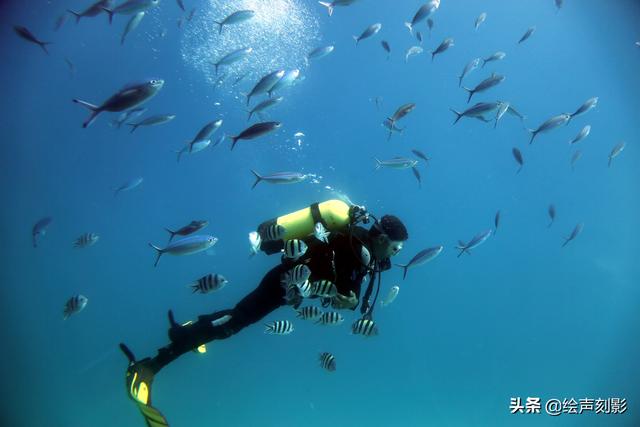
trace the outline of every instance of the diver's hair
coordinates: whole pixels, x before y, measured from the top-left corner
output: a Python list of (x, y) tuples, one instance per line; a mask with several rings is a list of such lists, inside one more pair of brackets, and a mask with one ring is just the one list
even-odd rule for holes
[(382, 233), (386, 234), (391, 240), (398, 241), (404, 241), (408, 239), (408, 233), (406, 227), (398, 217), (391, 215), (384, 215), (370, 230), (370, 236), (374, 237)]

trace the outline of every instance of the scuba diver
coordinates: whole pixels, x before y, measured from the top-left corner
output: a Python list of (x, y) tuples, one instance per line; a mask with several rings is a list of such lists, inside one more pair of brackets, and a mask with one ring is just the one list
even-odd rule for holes
[[(305, 265), (308, 269), (308, 280), (312, 282), (321, 280), (333, 282), (336, 291), (333, 296), (321, 298), (322, 307), (355, 310), (362, 299), (360, 310), (363, 319), (371, 320), (379, 290), (382, 272), (391, 268), (390, 258), (399, 253), (408, 237), (406, 227), (397, 217), (390, 215), (382, 216), (379, 220), (375, 218), (371, 227), (367, 229), (359, 225), (369, 223), (372, 216), (361, 206), (347, 204), (339, 200), (329, 200), (265, 222), (259, 226), (257, 232), (260, 237), (260, 249), (268, 254), (284, 253), (280, 263), (264, 275), (257, 288), (246, 296), (233, 308), (199, 316), (196, 321), (179, 324), (169, 309), (169, 344), (159, 349), (154, 357), (138, 360), (125, 344), (119, 344), (129, 361), (126, 376), (127, 393), (137, 403), (149, 427), (168, 426), (163, 415), (151, 405), (151, 385), (155, 375), (163, 368), (183, 354), (191, 351), (206, 352), (205, 344), (213, 340), (228, 338), (248, 326), (257, 322), (281, 306), (288, 305), (297, 309), (304, 298), (297, 286), (287, 285), (287, 279), (291, 277), (296, 266)], [(361, 283), (369, 275), (369, 283), (364, 295), (360, 298)], [(295, 249), (299, 249), (299, 256), (291, 257), (292, 242), (296, 242)], [(377, 288), (374, 298), (369, 302), (377, 278)], [(319, 237), (313, 232), (318, 229), (326, 232)]]

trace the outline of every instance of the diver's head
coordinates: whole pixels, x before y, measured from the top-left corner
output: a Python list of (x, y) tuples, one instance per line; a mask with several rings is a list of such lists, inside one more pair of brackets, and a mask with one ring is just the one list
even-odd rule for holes
[(406, 228), (398, 217), (391, 215), (385, 215), (378, 221), (376, 221), (369, 231), (369, 235), (372, 246), (372, 254), (376, 259), (381, 260), (387, 259), (399, 253), (403, 246), (403, 242), (408, 239), (408, 233)]

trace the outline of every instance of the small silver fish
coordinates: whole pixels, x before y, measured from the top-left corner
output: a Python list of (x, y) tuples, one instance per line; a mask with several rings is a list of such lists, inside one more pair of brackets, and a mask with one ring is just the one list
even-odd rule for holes
[(474, 26), (476, 31), (477, 31), (481, 24), (483, 24), (485, 21), (487, 16), (487, 12), (483, 12), (476, 18)]
[(375, 169), (377, 170), (381, 168), (402, 169), (412, 168), (417, 165), (418, 161), (413, 159), (406, 158), (400, 157), (395, 157), (388, 160), (380, 160), (375, 157), (376, 165)]
[(293, 332), (294, 328), (293, 323), (287, 320), (278, 320), (280, 321), (275, 321), (269, 324), (265, 324), (265, 333), (275, 335), (287, 335)]
[(475, 93), (483, 92), (491, 88), (496, 86), (505, 80), (505, 76), (494, 73), (492, 75), (480, 82), (477, 86), (472, 89), (465, 87), (462, 88), (469, 93), (467, 103), (469, 102)]
[(405, 56), (405, 63), (407, 63), (410, 57), (415, 56), (420, 54), (424, 51), (422, 47), (418, 46), (412, 46), (406, 51)]
[(583, 103), (574, 113), (570, 115), (570, 120), (574, 117), (583, 114), (592, 109), (596, 107), (599, 98), (597, 97), (592, 97)]
[(591, 125), (585, 125), (581, 130), (573, 139), (569, 141), (570, 145), (574, 144), (586, 138), (589, 134), (591, 129)]
[(506, 57), (506, 53), (501, 51), (499, 51), (486, 58), (482, 59), (483, 62), (481, 68), (482, 68), (487, 64), (485, 63), (501, 60), (505, 58)]
[(420, 189), (421, 187), (421, 176), (417, 167), (412, 167), (412, 171), (414, 175), (414, 176), (418, 182), (419, 186)]
[(371, 255), (368, 249), (363, 245), (362, 247), (361, 245), (361, 261), (363, 265), (367, 266), (370, 264), (371, 260)]
[(533, 33), (535, 32), (536, 28), (535, 26), (528, 28), (527, 30), (517, 43), (520, 44), (530, 38)]
[(215, 245), (218, 240), (217, 238), (209, 235), (197, 235), (195, 236), (191, 236), (180, 239), (168, 244), (165, 248), (161, 248), (150, 243), (148, 245), (157, 251), (154, 267), (158, 264), (160, 258), (164, 254), (179, 256), (189, 255), (205, 251)]
[(331, 234), (325, 228), (321, 222), (319, 222), (315, 224), (314, 229), (314, 237), (320, 241), (326, 243), (328, 243), (328, 236)]
[(128, 191), (133, 189), (137, 187), (143, 182), (143, 178), (141, 177), (137, 177), (125, 183), (124, 183), (119, 187), (114, 189), (114, 197), (116, 197), (120, 192), (124, 191)]
[(323, 6), (327, 8), (328, 16), (332, 16), (335, 7), (343, 6), (348, 6), (354, 3), (357, 0), (334, 0), (330, 2), (320, 1), (318, 3)]
[(516, 174), (520, 172), (523, 166), (524, 162), (523, 157), (521, 152), (518, 148), (514, 147), (512, 150), (512, 153), (514, 158), (518, 164), (519, 165), (519, 169), (517, 170)]
[(145, 16), (145, 12), (143, 11), (138, 13), (131, 17), (126, 26), (121, 37), (121, 45), (123, 45), (125, 41), (126, 36), (131, 32), (135, 30), (144, 17)]
[(328, 352), (324, 352), (320, 354), (319, 358), (320, 366), (324, 369), (330, 372), (332, 372), (336, 370), (336, 362), (335, 357), (330, 353)]
[(381, 302), (381, 307), (385, 307), (389, 305), (393, 302), (394, 302), (399, 293), (400, 287), (396, 285), (392, 286), (387, 295)]
[(240, 10), (232, 13), (226, 17), (221, 21), (212, 21), (219, 26), (219, 34), (221, 34), (224, 26), (226, 25), (237, 24), (249, 20), (255, 16), (255, 11), (251, 10)]
[(470, 117), (474, 118), (479, 119), (485, 122), (489, 122), (489, 120), (484, 117), (484, 115), (495, 110), (500, 107), (497, 102), (492, 102), (488, 103), (484, 102), (480, 102), (465, 110), (463, 112), (459, 112), (453, 109), (449, 109), (457, 116), (453, 123), (454, 126), (461, 118), (466, 117)]
[(219, 274), (209, 274), (200, 278), (196, 281), (188, 285), (192, 288), (192, 293), (200, 293), (205, 294), (217, 291), (223, 288), (228, 284), (228, 280), (223, 276)]
[(319, 47), (311, 51), (307, 56), (308, 59), (319, 59), (328, 55), (334, 51), (335, 47), (336, 46), (331, 45), (327, 46)]
[[(218, 75), (218, 70), (221, 65), (229, 65), (242, 60), (250, 55), (254, 51), (250, 46), (246, 48), (241, 48), (230, 52), (226, 54), (220, 59), (214, 63), (215, 74)], [(238, 83), (236, 82), (234, 85)]]
[(494, 130), (497, 126), (498, 122), (504, 115), (509, 109), (510, 105), (508, 102), (499, 102), (498, 104), (499, 106), (496, 114), (494, 126)]
[(481, 59), (482, 58), (475, 58), (466, 64), (460, 76), (458, 76), (459, 80), (459, 87), (461, 87), (462, 80), (470, 73), (478, 67), (480, 63)]
[(270, 184), (290, 184), (299, 183), (307, 179), (307, 175), (297, 172), (279, 172), (266, 175), (261, 175), (255, 171), (251, 170), (254, 175), (256, 179), (253, 185), (252, 184), (252, 189), (256, 187), (259, 182), (264, 181)]
[(561, 247), (565, 247), (569, 242), (573, 240), (582, 232), (584, 223), (578, 223), (572, 231), (570, 235), (564, 238), (564, 242)]
[(437, 247), (428, 248), (423, 250), (419, 252), (406, 264), (396, 264), (396, 266), (403, 268), (403, 279), (405, 279), (409, 268), (417, 267), (430, 261), (436, 258), (443, 250), (443, 246), (435, 246)]
[(254, 85), (254, 86), (250, 92), (246, 96), (246, 105), (248, 106), (252, 97), (259, 94), (264, 93), (268, 93), (284, 75), (286, 71), (284, 70), (278, 70), (265, 75)]
[(454, 41), (453, 38), (445, 38), (441, 43), (435, 50), (431, 52), (432, 56), (432, 63), (435, 57), (435, 56), (444, 52), (454, 45)]
[(485, 231), (478, 234), (472, 238), (472, 240), (465, 244), (465, 243), (461, 241), (457, 242), (459, 243), (456, 249), (460, 250), (458, 257), (459, 257), (464, 253), (470, 254), (470, 250), (475, 248), (479, 246), (483, 243), (490, 237), (492, 233), (491, 229)]
[(620, 153), (624, 150), (626, 146), (626, 142), (622, 142), (613, 147), (608, 157), (608, 167), (610, 167), (613, 159), (620, 155)]
[(379, 23), (375, 23), (366, 28), (360, 35), (361, 36), (353, 36), (354, 41), (355, 39), (356, 47), (360, 41), (368, 38), (373, 36), (378, 33), (381, 29), (383, 24)]
[(571, 115), (567, 114), (561, 114), (551, 118), (547, 120), (543, 123), (536, 129), (527, 129), (531, 134), (531, 138), (528, 144), (531, 144), (536, 136), (540, 133), (547, 132), (558, 127), (562, 126), (567, 124), (571, 118)]
[(37, 248), (37, 241), (40, 236), (45, 236), (46, 234), (47, 228), (52, 221), (52, 217), (45, 217), (41, 219), (36, 223), (35, 223), (32, 229), (32, 244), (34, 248)]
[(52, 44), (52, 42), (45, 42), (40, 40), (34, 35), (24, 26), (14, 26), (14, 30), (18, 36), (25, 40), (29, 42), (40, 46), (47, 55), (49, 54), (48, 49), (47, 51), (46, 45)]
[(79, 248), (84, 248), (92, 246), (99, 240), (99, 236), (93, 233), (84, 233), (77, 238), (74, 243), (74, 247)]
[(572, 156), (570, 164), (571, 166), (572, 171), (574, 171), (575, 167), (575, 163), (581, 158), (582, 154), (583, 153), (579, 150), (577, 150)]
[(81, 311), (85, 308), (88, 302), (88, 298), (82, 295), (78, 294), (70, 298), (65, 304), (63, 312), (63, 319), (65, 320), (69, 318), (73, 314), (79, 313)]
[(163, 124), (173, 120), (177, 116), (174, 114), (160, 114), (158, 115), (154, 115), (140, 121), (136, 123), (127, 123), (131, 128), (130, 133), (133, 133), (138, 127), (143, 126), (153, 126)]
[(378, 329), (376, 323), (370, 319), (362, 318), (355, 321), (352, 325), (352, 334), (357, 335), (362, 335), (366, 337), (370, 337), (373, 336), (378, 335)]
[(292, 239), (285, 241), (283, 253), (284, 252), (284, 257), (292, 260), (296, 260), (303, 256), (306, 252), (308, 248), (305, 242), (299, 239)]
[(230, 136), (231, 142), (232, 140), (231, 150), (235, 149), (235, 146), (239, 140), (251, 140), (263, 136), (280, 128), (282, 123), (278, 122), (261, 122), (255, 124), (244, 130), (236, 136)]
[(556, 215), (556, 209), (554, 205), (552, 204), (550, 204), (548, 208), (548, 214), (550, 218), (550, 223), (548, 224), (548, 228), (551, 227), (554, 222)]

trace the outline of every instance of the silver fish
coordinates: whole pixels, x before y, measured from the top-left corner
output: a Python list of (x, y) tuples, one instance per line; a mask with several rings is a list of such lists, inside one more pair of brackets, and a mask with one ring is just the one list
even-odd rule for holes
[(405, 54), (405, 63), (407, 63), (410, 57), (415, 56), (420, 54), (424, 51), (422, 47), (418, 46), (410, 46), (412, 47), (408, 48)]
[(445, 38), (441, 43), (435, 50), (431, 52), (432, 56), (432, 62), (437, 54), (440, 54), (444, 52), (454, 45), (454, 40), (451, 38)]
[(63, 319), (65, 320), (69, 318), (73, 314), (79, 313), (81, 311), (85, 308), (88, 302), (88, 298), (82, 295), (75, 295), (68, 300), (65, 305), (63, 312)]
[(394, 123), (401, 119), (411, 112), (415, 109), (416, 105), (415, 103), (409, 103), (401, 105), (397, 110), (396, 110), (392, 116), (387, 119), (392, 123)]
[(516, 174), (520, 172), (523, 166), (524, 162), (523, 157), (521, 152), (518, 148), (514, 147), (512, 150), (512, 153), (514, 158), (519, 165), (519, 169), (517, 170)]
[(527, 30), (517, 43), (519, 44), (525, 41), (535, 32), (536, 28), (535, 26), (528, 28)]
[(556, 215), (556, 209), (554, 205), (552, 204), (550, 204), (548, 208), (548, 214), (550, 218), (550, 223), (548, 224), (548, 228), (551, 227), (554, 222)]
[(418, 169), (416, 167), (412, 167), (412, 171), (414, 175), (414, 176), (418, 182), (419, 186), (420, 189), (421, 187), (421, 176)]
[(308, 175), (297, 172), (279, 172), (266, 175), (261, 175), (253, 170), (251, 172), (253, 173), (256, 179), (254, 183), (251, 188), (255, 188), (259, 182), (264, 181), (271, 184), (292, 184), (299, 183), (307, 179)]
[(211, 136), (213, 134), (221, 127), (223, 123), (222, 118), (217, 120), (213, 121), (206, 124), (201, 128), (192, 141), (188, 142), (189, 146), (189, 151), (192, 152), (193, 150), (193, 146), (196, 142), (208, 140)]
[(92, 246), (99, 240), (99, 236), (94, 233), (84, 233), (77, 238), (74, 243), (74, 247), (79, 248), (84, 248)]
[(328, 352), (324, 352), (320, 354), (319, 358), (320, 366), (324, 369), (330, 372), (332, 372), (336, 370), (336, 362), (335, 357), (330, 353)]
[(555, 4), (557, 8), (558, 12), (563, 6), (564, 1), (562, 0), (555, 0)]
[(181, 236), (186, 236), (194, 233), (208, 226), (209, 221), (205, 220), (193, 220), (188, 224), (176, 230), (173, 230), (166, 228), (165, 229), (170, 235), (169, 243), (176, 235)]
[(280, 70), (273, 72), (266, 75), (261, 78), (247, 95), (246, 94), (247, 99), (246, 104), (249, 105), (251, 97), (263, 93), (268, 93), (285, 74), (285, 70)]
[(215, 245), (218, 240), (217, 238), (209, 235), (196, 235), (182, 238), (169, 244), (165, 248), (161, 248), (149, 243), (149, 246), (156, 250), (157, 254), (154, 267), (158, 264), (160, 258), (163, 254), (167, 254), (179, 256), (195, 254), (206, 250)]
[(476, 31), (477, 31), (481, 24), (485, 22), (487, 16), (487, 12), (483, 12), (476, 18), (474, 26)]
[(190, 22), (193, 18), (195, 14), (196, 10), (196, 8), (192, 8), (187, 17), (187, 21)]
[(433, 30), (434, 25), (434, 21), (430, 18), (428, 19), (427, 20), (427, 26), (429, 30), (429, 38), (431, 38), (432, 28)]
[(389, 44), (386, 40), (382, 40), (381, 43), (381, 45), (385, 51), (386, 51), (388, 55), (387, 54), (387, 58), (388, 60), (390, 53), (391, 55), (391, 48)]
[(582, 232), (584, 223), (578, 223), (572, 231), (570, 235), (564, 238), (564, 242), (562, 245), (562, 247), (566, 246), (569, 242), (573, 240)]
[(52, 42), (45, 42), (40, 40), (34, 35), (24, 26), (13, 26), (14, 30), (18, 36), (27, 41), (40, 46), (48, 56), (49, 52), (46, 48), (46, 45), (52, 44)]
[(353, 36), (354, 41), (355, 39), (356, 47), (360, 41), (373, 36), (378, 33), (381, 29), (383, 24), (379, 23), (375, 23), (366, 28), (360, 35), (361, 36)]
[(76, 17), (76, 23), (78, 23), (82, 17), (94, 17), (104, 12), (104, 8), (110, 8), (113, 0), (99, 0), (92, 4), (83, 11), (81, 12), (76, 12), (68, 8), (67, 11)]
[(494, 73), (493, 74), (479, 83), (475, 88), (471, 89), (464, 87), (462, 88), (469, 93), (467, 103), (469, 102), (474, 94), (485, 91), (501, 83), (505, 78), (505, 76)]
[(536, 136), (540, 133), (547, 132), (568, 123), (571, 117), (569, 114), (561, 114), (551, 118), (547, 120), (543, 123), (536, 129), (527, 129), (531, 134), (531, 138), (528, 144), (531, 144)]
[(459, 80), (459, 87), (461, 87), (462, 80), (463, 80), (465, 76), (466, 76), (478, 67), (480, 63), (481, 59), (482, 58), (475, 58), (470, 61), (470, 62), (466, 64), (460, 76), (458, 76)]
[(273, 131), (281, 127), (281, 122), (261, 122), (253, 125), (246, 129), (242, 131), (239, 135), (230, 137), (232, 141), (231, 150), (233, 150), (236, 144), (240, 140), (249, 140), (257, 138)]
[(205, 294), (213, 292), (218, 291), (223, 288), (228, 284), (228, 280), (223, 276), (219, 274), (209, 274), (198, 279), (194, 282), (188, 285), (192, 288), (192, 293), (200, 293)]
[(440, 0), (433, 0), (423, 5), (417, 10), (412, 19), (411, 22), (405, 22), (404, 25), (408, 28), (411, 33), (413, 33), (413, 29), (415, 25), (432, 15), (438, 8), (440, 4)]
[(125, 41), (126, 36), (131, 32), (135, 30), (145, 15), (145, 11), (138, 13), (131, 17), (126, 26), (121, 37), (121, 45), (123, 45)]
[(118, 195), (120, 192), (124, 191), (128, 191), (133, 189), (137, 187), (143, 182), (143, 178), (141, 177), (137, 177), (125, 183), (124, 183), (119, 187), (115, 189), (114, 190), (114, 197)]
[(219, 34), (223, 33), (222, 32), (223, 26), (228, 25), (240, 23), (249, 20), (255, 16), (255, 11), (251, 10), (239, 10), (229, 15), (221, 21), (214, 21), (219, 27)]
[(419, 42), (421, 45), (423, 42), (423, 37), (421, 32), (419, 31), (417, 31), (416, 34), (416, 38)]
[(105, 111), (112, 112), (118, 112), (130, 109), (139, 105), (147, 101), (158, 93), (162, 88), (164, 84), (164, 80), (158, 79), (153, 79), (140, 84), (135, 84), (127, 86), (107, 99), (100, 107), (78, 99), (73, 99), (73, 103), (78, 103), (91, 111), (89, 118), (83, 124), (83, 128), (88, 127), (96, 118), (100, 113)]
[(269, 324), (265, 324), (265, 333), (275, 335), (288, 335), (294, 331), (294, 327), (293, 323), (287, 320), (278, 320), (280, 321), (275, 321)]
[(395, 157), (388, 160), (380, 160), (375, 157), (376, 165), (375, 169), (377, 170), (381, 168), (401, 169), (405, 169), (414, 167), (418, 162), (417, 160), (400, 157)]
[(443, 250), (443, 246), (435, 246), (437, 247), (428, 248), (423, 250), (419, 252), (406, 264), (397, 264), (395, 265), (403, 269), (403, 279), (405, 279), (409, 268), (413, 268), (426, 263), (432, 260), (438, 256)]
[(458, 257), (459, 257), (464, 253), (470, 254), (470, 250), (477, 247), (483, 243), (491, 236), (492, 230), (489, 229), (473, 237), (471, 241), (465, 244), (464, 242), (460, 241), (458, 246), (456, 246), (456, 249), (460, 250)]
[(622, 142), (613, 147), (608, 157), (608, 167), (610, 167), (613, 159), (617, 157), (624, 150), (626, 146), (626, 142)]
[(270, 98), (263, 101), (258, 104), (252, 109), (248, 111), (249, 115), (247, 120), (250, 120), (253, 114), (262, 112), (278, 104), (283, 101), (284, 97), (279, 97), (275, 98)]
[(392, 286), (387, 295), (381, 302), (381, 307), (385, 307), (391, 304), (395, 300), (399, 293), (400, 289), (400, 287), (396, 285)]
[(283, 251), (284, 253), (284, 257), (291, 260), (296, 260), (303, 256), (307, 252), (308, 248), (306, 244), (303, 240), (297, 239), (291, 239), (284, 242), (284, 247)]
[(333, 52), (335, 48), (333, 45), (331, 45), (327, 46), (319, 47), (311, 51), (307, 56), (308, 59), (318, 59), (326, 56)]
[(127, 125), (131, 127), (130, 133), (133, 133), (138, 127), (143, 126), (151, 126), (163, 124), (172, 120), (177, 116), (174, 114), (161, 114), (157, 115), (153, 115), (136, 123), (127, 123)]
[(501, 51), (499, 51), (486, 58), (482, 59), (483, 62), (481, 68), (482, 68), (489, 62), (498, 61), (503, 59), (506, 57), (506, 53)]
[(180, 162), (181, 157), (184, 153), (193, 154), (201, 151), (212, 145), (210, 139), (205, 140), (200, 140), (191, 142), (186, 144), (182, 149), (175, 151), (177, 154), (177, 162)]
[(412, 153), (417, 157), (425, 161), (425, 163), (427, 163), (432, 159), (425, 154), (423, 152), (416, 149), (411, 149)]
[(362, 318), (355, 321), (352, 325), (352, 334), (356, 335), (362, 335), (366, 337), (374, 336), (379, 334), (378, 329), (376, 324), (372, 319)]
[(48, 226), (52, 221), (52, 217), (45, 217), (35, 223), (32, 229), (32, 243), (34, 248), (38, 247), (37, 246), (37, 237), (46, 235), (46, 231)]
[(283, 274), (281, 278), (281, 283), (285, 286), (298, 285), (303, 283), (308, 280), (311, 274), (311, 271), (307, 265), (299, 264), (294, 267)]
[(119, 128), (123, 125), (122, 124), (131, 119), (133, 119), (143, 114), (147, 111), (147, 107), (137, 107), (121, 113), (118, 119), (113, 120), (109, 123), (114, 127)]
[(257, 254), (260, 248), (262, 242), (261, 237), (258, 232), (254, 231), (249, 233), (250, 249), (250, 256), (253, 256)]
[(315, 323), (323, 325), (327, 325), (336, 326), (343, 323), (344, 319), (342, 315), (334, 310), (329, 312), (324, 312), (320, 318)]
[(319, 1), (318, 3), (323, 6), (327, 8), (328, 16), (332, 16), (335, 7), (344, 6), (348, 6), (354, 3), (357, 0), (336, 0), (329, 2)]
[(54, 31), (58, 31), (64, 24), (66, 22), (67, 16), (66, 14), (61, 14), (57, 19), (54, 26)]
[(586, 138), (589, 134), (591, 129), (591, 125), (585, 125), (581, 130), (573, 139), (569, 141), (570, 145), (574, 144)]
[(184, 0), (177, 0), (177, 4), (179, 7), (183, 12), (185, 11), (185, 7), (183, 1)]
[(139, 13), (140, 12), (145, 12), (159, 4), (159, 0), (128, 0), (112, 9), (110, 9), (105, 7), (101, 8), (109, 15), (109, 22), (112, 23), (113, 15), (118, 14), (130, 15)]
[(579, 150), (577, 150), (572, 156), (570, 164), (571, 166), (572, 171), (574, 171), (576, 162), (581, 158), (582, 154), (583, 153)]
[(270, 98), (274, 92), (278, 91), (290, 86), (294, 85), (300, 75), (300, 69), (294, 69), (292, 70), (286, 71), (282, 78), (276, 82), (276, 84), (270, 88), (267, 93)]
[(322, 312), (318, 307), (314, 306), (307, 306), (296, 311), (297, 315), (297, 317), (302, 319), (305, 320), (317, 320), (322, 314)]
[(330, 234), (325, 228), (321, 222), (317, 222), (314, 227), (314, 237), (320, 241), (326, 243), (328, 243), (328, 238)]
[(229, 65), (234, 63), (240, 61), (248, 56), (253, 52), (253, 48), (249, 47), (247, 48), (243, 48), (235, 50), (226, 54), (214, 64), (216, 76), (218, 74), (218, 70), (221, 65)]
[(501, 214), (500, 210), (498, 210), (495, 215), (494, 220), (494, 227), (495, 225), (494, 236), (497, 232), (497, 230), (499, 226), (501, 215)]
[(459, 112), (453, 109), (449, 109), (457, 116), (453, 123), (454, 126), (461, 118), (465, 117), (469, 117), (481, 119), (483, 121), (488, 122), (484, 115), (495, 110), (500, 106), (497, 102), (484, 103), (483, 102), (477, 103), (463, 112)]
[(583, 103), (574, 113), (570, 115), (570, 120), (574, 117), (585, 113), (593, 108), (595, 108), (597, 104), (599, 98), (597, 97), (592, 97)]
[(495, 119), (494, 128), (496, 128), (499, 120), (500, 120), (509, 109), (510, 107), (510, 103), (501, 101), (499, 102), (498, 103), (498, 108)]

